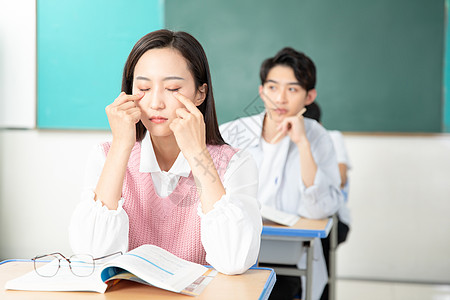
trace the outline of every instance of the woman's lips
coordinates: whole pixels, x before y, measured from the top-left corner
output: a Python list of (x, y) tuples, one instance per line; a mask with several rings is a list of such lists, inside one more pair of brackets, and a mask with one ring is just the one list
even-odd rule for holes
[(166, 122), (168, 119), (163, 117), (157, 116), (153, 117), (151, 117), (150, 120), (152, 123), (159, 124)]

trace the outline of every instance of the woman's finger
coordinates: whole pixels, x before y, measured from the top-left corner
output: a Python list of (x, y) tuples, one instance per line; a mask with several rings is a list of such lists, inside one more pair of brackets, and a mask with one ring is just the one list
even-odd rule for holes
[(127, 101), (129, 102), (125, 102), (117, 106), (116, 107), (120, 110), (126, 110), (131, 108), (135, 108), (138, 106), (132, 101)]
[(185, 108), (179, 108), (175, 110), (176, 114), (179, 118), (185, 119), (189, 118), (190, 114), (191, 115), (189, 111)]
[(178, 92), (174, 92), (173, 95), (173, 96), (183, 104), (184, 104), (186, 108), (189, 112), (193, 114), (198, 115), (198, 113), (202, 114), (201, 113), (191, 100)]
[(115, 102), (114, 100), (115, 105), (120, 105), (127, 102), (133, 101), (137, 101), (142, 99), (145, 94), (144, 92), (138, 92), (137, 94), (133, 95), (128, 95), (123, 92), (116, 98)]
[(127, 112), (133, 120), (135, 124), (136, 123), (139, 122), (139, 121), (141, 117), (141, 113), (140, 109), (136, 108), (135, 109), (131, 109), (127, 111)]
[(171, 129), (174, 133), (177, 129), (179, 124), (180, 119), (179, 118), (175, 118), (169, 125), (169, 129)]

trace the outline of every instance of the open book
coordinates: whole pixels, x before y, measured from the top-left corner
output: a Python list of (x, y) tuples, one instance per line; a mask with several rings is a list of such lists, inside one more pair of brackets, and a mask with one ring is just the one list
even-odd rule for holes
[(262, 205), (261, 210), (261, 214), (263, 218), (277, 223), (283, 225), (288, 226), (292, 226), (297, 223), (297, 222), (300, 218), (299, 216), (292, 214), (287, 213), (265, 205)]
[[(216, 271), (195, 263), (184, 260), (159, 247), (152, 245), (143, 245), (111, 260), (103, 265), (96, 265), (94, 271), (90, 276), (84, 277), (80, 277), (75, 275), (71, 272), (67, 262), (61, 259), (61, 266), (57, 274), (52, 277), (43, 277), (37, 274), (34, 270), (20, 277), (11, 280), (6, 283), (5, 289), (20, 290), (45, 291), (89, 291), (103, 293), (106, 291), (109, 285), (113, 285), (118, 280), (123, 279), (130, 280), (145, 284), (152, 285), (156, 287), (174, 292), (195, 296), (199, 295), (201, 292), (217, 273)], [(40, 268), (51, 267), (51, 264), (58, 263), (56, 259)]]

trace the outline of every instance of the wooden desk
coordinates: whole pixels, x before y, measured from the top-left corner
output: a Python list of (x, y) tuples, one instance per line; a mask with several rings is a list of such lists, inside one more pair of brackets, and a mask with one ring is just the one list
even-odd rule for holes
[(34, 269), (31, 261), (10, 261), (0, 262), (0, 299), (12, 300), (21, 299), (45, 300), (60, 299), (66, 300), (83, 298), (84, 299), (106, 299), (110, 300), (121, 299), (183, 299), (189, 300), (214, 299), (240, 299), (244, 300), (253, 299), (268, 299), (269, 296), (275, 282), (275, 274), (272, 269), (262, 268), (252, 268), (245, 273), (240, 275), (228, 276), (219, 273), (208, 285), (198, 298), (175, 293), (145, 285), (123, 280), (103, 294), (92, 292), (34, 292), (26, 291), (4, 290), (4, 286), (7, 281), (20, 276)]
[[(314, 238), (324, 238), (328, 236), (333, 226), (333, 218), (318, 220), (302, 218), (291, 227), (281, 225), (265, 220), (261, 240), (261, 247), (259, 259), (259, 265), (273, 268), (277, 274), (281, 275), (298, 276), (305, 276), (306, 280), (306, 287), (305, 296), (306, 300), (311, 300), (312, 276), (312, 265), (314, 246)], [(299, 269), (293, 266), (297, 264), (304, 250), (306, 250), (307, 262), (305, 269)]]

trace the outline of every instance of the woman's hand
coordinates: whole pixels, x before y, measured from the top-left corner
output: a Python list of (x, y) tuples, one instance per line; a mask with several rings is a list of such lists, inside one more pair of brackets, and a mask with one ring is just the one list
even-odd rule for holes
[(177, 118), (172, 121), (169, 127), (173, 132), (179, 147), (186, 159), (189, 159), (201, 154), (206, 148), (206, 130), (203, 115), (190, 99), (175, 91), (172, 95), (186, 107), (176, 109)]
[(207, 213), (214, 208), (214, 204), (222, 198), (225, 194), (225, 190), (209, 152), (206, 147), (206, 134), (204, 118), (202, 114), (192, 101), (179, 93), (173, 93), (174, 97), (184, 104), (185, 108), (180, 108), (176, 110), (177, 118), (170, 123), (170, 128), (174, 133), (178, 145), (183, 154), (190, 165), (202, 206), (203, 213)]
[(135, 95), (128, 95), (123, 92), (121, 92), (114, 102), (107, 106), (105, 110), (107, 115), (110, 126), (113, 136), (113, 142), (121, 143), (129, 147), (133, 147), (136, 141), (136, 131), (135, 124), (141, 119), (141, 111), (134, 102), (143, 99), (144, 93), (140, 92)]

